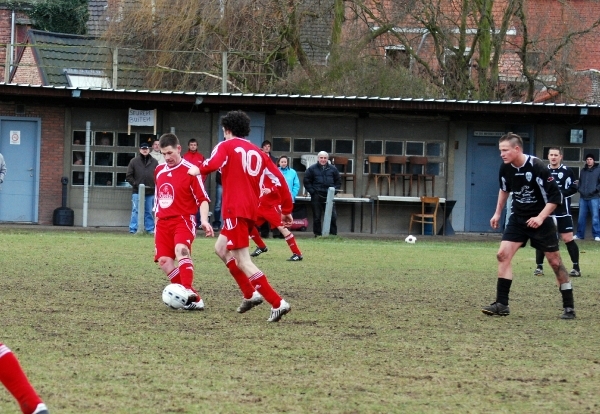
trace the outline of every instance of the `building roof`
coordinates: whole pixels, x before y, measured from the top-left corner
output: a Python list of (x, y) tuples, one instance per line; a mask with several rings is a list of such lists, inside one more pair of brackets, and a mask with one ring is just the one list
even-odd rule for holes
[[(36, 63), (39, 68), (42, 80), (43, 86), (71, 86), (68, 75), (69, 71), (84, 74), (88, 71), (91, 76), (97, 76), (100, 72), (110, 81), (109, 86), (114, 86), (112, 72), (113, 48), (103, 43), (98, 37), (56, 33), (29, 29), (27, 43), (33, 54)], [(117, 87), (138, 88), (143, 86), (143, 71), (128, 69), (136, 67), (135, 60), (135, 50), (119, 49), (118, 56)]]
[(363, 117), (375, 115), (396, 115), (439, 116), (457, 119), (485, 121), (508, 121), (515, 122), (520, 119), (547, 121), (554, 121), (561, 119), (566, 122), (579, 122), (583, 119), (600, 121), (600, 104), (588, 104), (545, 103), (411, 98), (389, 97), (343, 96), (268, 94), (220, 93), (126, 89), (80, 88), (60, 86), (52, 86), (9, 84), (0, 82), (0, 96), (10, 96), (13, 101), (28, 101), (32, 99), (40, 103), (47, 101), (55, 105), (86, 107), (130, 107), (134, 104), (137, 109), (159, 108), (166, 110), (197, 112), (211, 112), (238, 109), (276, 113), (282, 113), (296, 111), (319, 113), (324, 115), (339, 114), (353, 114)]

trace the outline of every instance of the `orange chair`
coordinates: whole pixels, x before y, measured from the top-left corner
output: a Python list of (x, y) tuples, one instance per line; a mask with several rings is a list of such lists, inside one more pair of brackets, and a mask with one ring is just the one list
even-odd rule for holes
[(368, 196), (368, 190), (372, 179), (375, 183), (376, 195), (380, 195), (378, 187), (379, 179), (387, 179), (388, 183), (388, 196), (390, 192), (391, 182), (391, 177), (389, 173), (386, 173), (386, 156), (368, 156), (368, 169), (367, 186), (365, 192)]
[(408, 172), (407, 167), (407, 156), (387, 156), (388, 167), (388, 171), (390, 174), (391, 179), (394, 183), (394, 195), (396, 195), (396, 188), (398, 180), (402, 180), (402, 195), (405, 196), (406, 194), (405, 184), (408, 180), (409, 186), (409, 197), (412, 191), (412, 179), (413, 175)]
[(349, 158), (341, 156), (335, 156), (331, 156), (332, 163), (340, 171), (340, 175), (343, 183), (343, 189), (344, 193), (347, 193), (347, 181), (352, 181), (353, 189), (352, 195), (354, 196), (356, 193), (356, 175), (349, 172), (348, 168)]
[(409, 234), (411, 234), (412, 228), (413, 223), (421, 223), (421, 234), (424, 234), (425, 224), (432, 224), (432, 235), (436, 235), (437, 227), (437, 213), (439, 206), (440, 197), (431, 197), (421, 196), (421, 214), (415, 213), (411, 214), (411, 217), (409, 227)]
[[(427, 167), (428, 161), (427, 157), (411, 156), (408, 161), (409, 161), (411, 172), (413, 174), (413, 178), (416, 178), (417, 184), (417, 197), (420, 193), (420, 183), (423, 182), (423, 192), (426, 197), (427, 193), (427, 181), (431, 182), (432, 196), (434, 195), (435, 175), (431, 174), (427, 174)], [(415, 174), (415, 170), (420, 171)], [(421, 168), (415, 168), (415, 166), (419, 167)], [(411, 186), (412, 184), (412, 178), (411, 180)]]

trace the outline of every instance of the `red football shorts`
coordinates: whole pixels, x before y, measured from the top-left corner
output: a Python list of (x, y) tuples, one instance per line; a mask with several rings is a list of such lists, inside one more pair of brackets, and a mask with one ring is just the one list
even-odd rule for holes
[(195, 217), (193, 216), (181, 216), (171, 217), (164, 219), (158, 219), (156, 223), (155, 234), (155, 263), (161, 257), (169, 257), (175, 260), (175, 244), (183, 244), (187, 246), (191, 253), (191, 247), (194, 240), (196, 232), (195, 225)]
[(258, 218), (255, 225), (260, 227), (265, 221), (269, 223), (271, 229), (274, 229), (282, 225), (281, 214), (281, 209), (279, 205), (271, 206), (265, 206), (259, 205), (257, 213)]
[(240, 217), (240, 218), (225, 219), (223, 227), (220, 234), (225, 236), (228, 240), (227, 247), (228, 250), (235, 250), (249, 247), (249, 229), (255, 226), (255, 222), (249, 219)]

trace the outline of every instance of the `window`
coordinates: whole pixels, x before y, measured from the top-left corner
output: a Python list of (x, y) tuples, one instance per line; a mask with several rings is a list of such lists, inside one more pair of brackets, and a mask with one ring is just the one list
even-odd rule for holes
[[(581, 148), (568, 147), (564, 147), (566, 148), (563, 148), (563, 160), (566, 161), (570, 161), (577, 162), (581, 161)], [(547, 155), (550, 147), (544, 147), (544, 159), (547, 159)]]
[(383, 154), (383, 142), (381, 141), (374, 141), (366, 140), (364, 143), (364, 151), (365, 155), (369, 154), (370, 155), (379, 155)]
[[(125, 132), (105, 131), (92, 131), (91, 135), (92, 139), (90, 151), (89, 166), (90, 170), (89, 185), (97, 187), (128, 187), (125, 177), (129, 163), (138, 153), (139, 140), (143, 137), (150, 142), (157, 136), (150, 134), (129, 134)], [(71, 185), (76, 186), (84, 186), (85, 154), (85, 131), (73, 131), (73, 146), (71, 152)]]
[[(595, 160), (599, 160), (600, 152), (600, 150), (597, 148), (583, 148), (583, 154), (585, 154), (584, 156), (585, 158), (588, 154), (592, 154), (593, 155)], [(583, 159), (581, 160), (585, 162), (585, 159)]]
[(410, 68), (410, 56), (402, 45), (398, 45), (396, 46), (389, 46), (385, 47), (385, 54), (386, 62), (390, 65), (394, 67), (399, 67)]
[(408, 141), (406, 144), (406, 155), (409, 156), (423, 156), (424, 154), (424, 150), (425, 146), (424, 142), (412, 142)]
[(317, 152), (324, 151), (328, 153), (328, 154), (332, 154), (333, 144), (332, 140), (328, 139), (315, 139), (315, 148), (314, 152), (319, 153)]
[(385, 146), (385, 154), (388, 155), (403, 155), (404, 142), (400, 141), (386, 141)]
[(308, 138), (295, 138), (293, 142), (293, 150), (294, 152), (303, 153), (311, 153), (312, 151), (312, 139)]
[(441, 143), (433, 142), (431, 143), (427, 143), (426, 146), (426, 155), (429, 157), (442, 157), (443, 155), (443, 144)]
[(280, 152), (289, 153), (291, 148), (291, 138), (287, 137), (273, 137), (272, 140), (273, 146), (272, 151)]
[(64, 69), (64, 72), (68, 81), (69, 86), (78, 88), (80, 87), (107, 88), (111, 88), (111, 83), (110, 81), (103, 71), (99, 70), (77, 69)]
[(140, 136), (140, 144), (143, 142), (147, 142), (150, 146), (151, 148), (153, 143), (157, 137), (156, 135), (147, 133), (141, 133)]
[(338, 139), (335, 142), (335, 153), (338, 154), (353, 154), (354, 152), (354, 140)]

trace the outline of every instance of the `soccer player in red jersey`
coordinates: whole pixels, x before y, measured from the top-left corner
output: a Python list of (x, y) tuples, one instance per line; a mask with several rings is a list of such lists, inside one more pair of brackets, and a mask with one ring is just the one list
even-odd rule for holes
[(191, 246), (196, 236), (196, 211), (200, 208), (200, 224), (207, 237), (214, 237), (214, 232), (208, 220), (209, 198), (204, 188), (202, 176), (190, 176), (187, 171), (195, 165), (182, 158), (180, 142), (175, 134), (167, 133), (160, 136), (160, 143), (161, 151), (165, 158), (165, 164), (160, 164), (155, 171), (155, 211), (157, 221), (155, 231), (155, 261), (165, 273), (171, 282), (183, 285), (188, 291), (189, 297), (184, 309), (189, 310), (204, 310), (204, 303), (197, 291), (193, 288), (194, 268), (191, 256)]
[[(223, 260), (242, 291), (244, 299), (237, 311), (243, 313), (262, 303), (264, 297), (272, 306), (268, 322), (277, 322), (291, 310), (290, 306), (270, 285), (265, 274), (252, 262), (249, 252), (249, 231), (255, 224), (260, 195), (265, 182), (282, 188), (280, 192), (282, 212), (281, 219), (284, 226), (290, 226), (292, 222), (291, 212), (293, 208), (292, 199), (283, 175), (265, 153), (246, 139), (250, 132), (250, 118), (242, 111), (231, 111), (221, 119), (225, 140), (215, 146), (210, 157), (201, 165), (200, 172), (205, 175), (217, 170), (221, 171), (223, 188), (222, 211), (224, 225), (215, 245), (216, 254)], [(198, 174), (198, 170), (190, 169), (189, 174)]]
[(283, 236), (293, 254), (287, 261), (301, 261), (303, 258), (302, 254), (298, 247), (293, 234), (281, 224), (281, 212), (279, 191), (282, 188), (274, 183), (272, 186), (268, 185), (263, 188), (257, 212), (258, 218), (255, 224), (250, 231), (250, 237), (257, 244), (257, 248), (251, 255), (251, 257), (256, 257), (263, 253), (268, 251), (266, 244), (260, 236), (258, 229), (265, 222), (269, 223), (271, 229), (277, 228)]
[(48, 414), (49, 412), (46, 406), (37, 394), (21, 367), (17, 358), (6, 345), (0, 343), (0, 381), (15, 398), (18, 402), (23, 414)]

